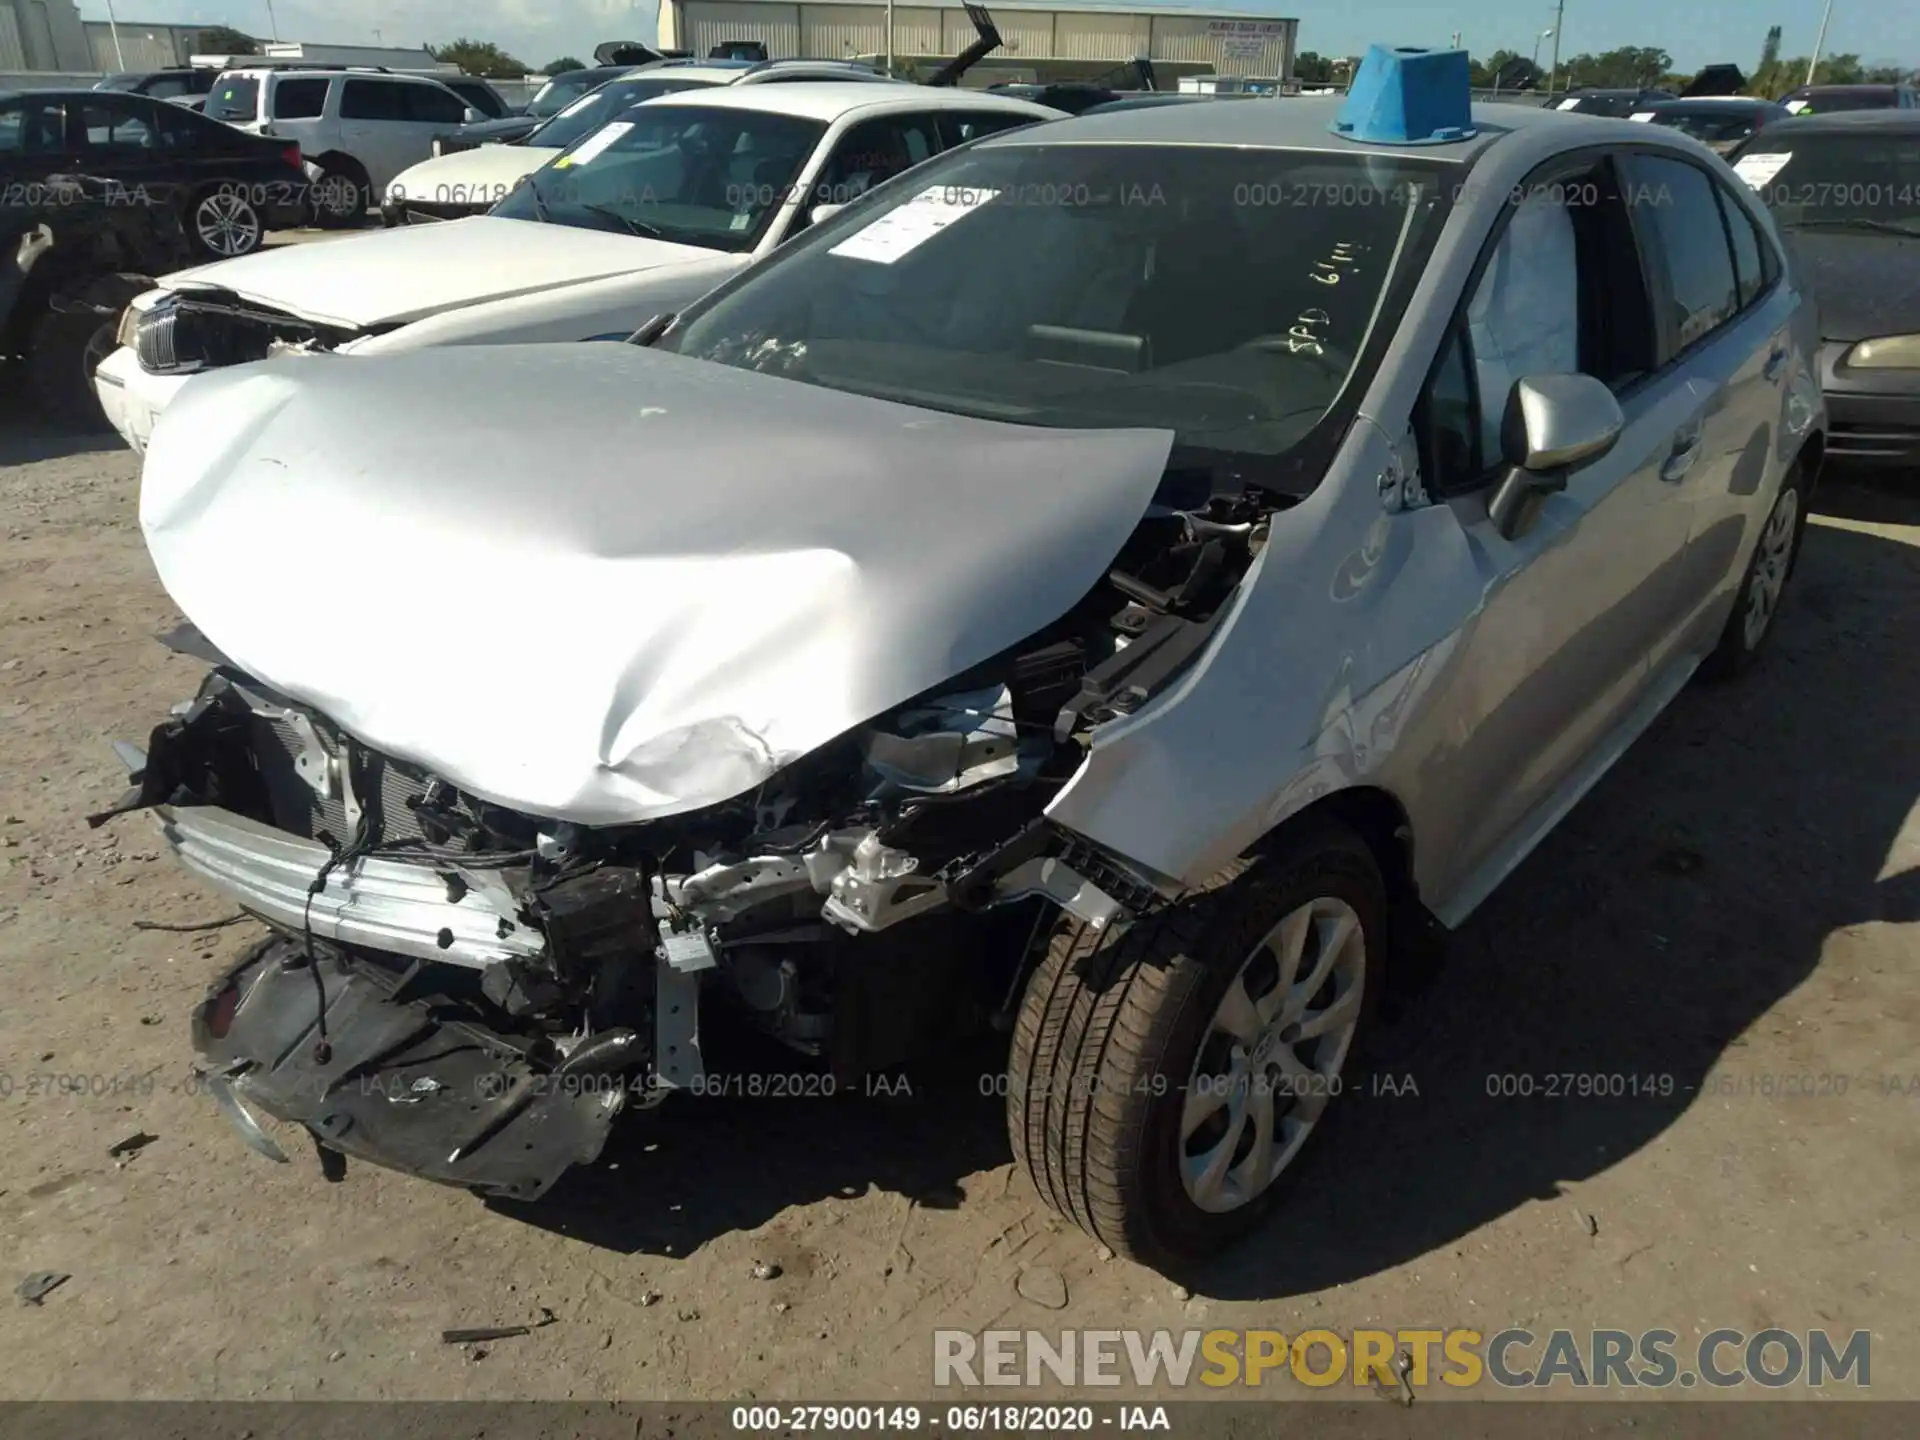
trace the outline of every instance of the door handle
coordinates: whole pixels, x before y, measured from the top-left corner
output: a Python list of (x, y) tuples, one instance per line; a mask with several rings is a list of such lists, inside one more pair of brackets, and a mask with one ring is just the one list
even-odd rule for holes
[(1698, 459), (1703, 445), (1704, 427), (1696, 426), (1678, 434), (1672, 449), (1660, 472), (1663, 480), (1669, 482), (1679, 482), (1687, 475)]
[(1778, 346), (1770, 352), (1764, 371), (1764, 377), (1769, 383), (1778, 379), (1789, 352), (1785, 346)]

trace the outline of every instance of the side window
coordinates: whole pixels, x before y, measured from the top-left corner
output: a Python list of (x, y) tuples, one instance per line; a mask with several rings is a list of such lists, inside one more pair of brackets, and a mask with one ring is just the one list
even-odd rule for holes
[(324, 78), (281, 78), (274, 89), (272, 103), (274, 119), (296, 119), (317, 118), (323, 115), (330, 81)]
[(158, 148), (159, 142), (155, 126), (147, 116), (130, 106), (89, 100), (81, 103), (80, 110), (88, 147), (95, 150), (148, 151)]
[(405, 119), (416, 122), (457, 126), (463, 122), (467, 105), (460, 97), (440, 86), (427, 84), (400, 85), (405, 108)]
[(1732, 246), (1739, 292), (1739, 302), (1742, 307), (1752, 304), (1772, 282), (1773, 277), (1763, 259), (1765, 242), (1742, 205), (1724, 187), (1716, 185)]
[(351, 79), (345, 81), (340, 107), (341, 119), (380, 121), (399, 121), (406, 118), (403, 92), (408, 86), (387, 81)]
[(1626, 156), (1629, 201), (1637, 230), (1656, 267), (1664, 267), (1666, 282), (1662, 360), (1672, 358), (1725, 323), (1741, 308), (1732, 250), (1712, 179), (1703, 171), (1681, 161), (1644, 154)]
[(1035, 117), (1001, 112), (949, 112), (938, 117), (944, 148), (950, 148), (983, 136), (1036, 123)]
[(814, 203), (847, 203), (931, 156), (940, 148), (933, 115), (891, 115), (856, 125), (843, 135), (824, 169)]
[(1509, 207), (1437, 357), (1414, 419), (1429, 487), (1435, 494), (1459, 493), (1484, 483), (1501, 460), (1500, 426), (1514, 382), (1532, 375), (1587, 373), (1620, 392), (1656, 367), (1656, 347), (1648, 292), (1622, 191), (1611, 164), (1600, 163), (1587, 170), (1534, 177), (1520, 187), (1521, 198)]

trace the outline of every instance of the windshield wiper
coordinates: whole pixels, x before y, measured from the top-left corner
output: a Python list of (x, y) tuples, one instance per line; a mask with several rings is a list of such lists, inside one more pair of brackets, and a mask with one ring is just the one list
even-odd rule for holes
[(607, 206), (592, 204), (585, 204), (580, 207), (591, 213), (611, 220), (625, 228), (630, 234), (643, 238), (662, 240), (666, 238), (662, 231), (648, 224), (625, 215)]
[(541, 223), (550, 223), (551, 217), (546, 203), (540, 192), (537, 182), (529, 175), (527, 182), (531, 203), (535, 213), (536, 220)]
[(1786, 229), (1814, 229), (1859, 230), (1874, 233), (1894, 234), (1911, 238), (1920, 238), (1920, 231), (1898, 222), (1867, 217), (1839, 217), (1817, 218), (1786, 222)]

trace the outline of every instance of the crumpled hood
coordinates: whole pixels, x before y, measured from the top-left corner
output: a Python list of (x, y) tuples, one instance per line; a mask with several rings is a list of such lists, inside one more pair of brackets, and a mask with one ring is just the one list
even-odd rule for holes
[(1174, 438), (1167, 431), (1064, 431), (956, 417), (618, 344), (442, 348), (380, 357), (293, 356), (204, 375), (182, 390), (155, 430), (143, 475), (140, 518), (159, 577), (183, 613), (246, 672), (319, 709), (375, 749), (424, 765), (465, 790), (524, 812), (592, 824), (633, 822), (699, 808), (750, 790), (789, 762), (1035, 633), (1095, 586), (1154, 496)]
[(1790, 230), (1787, 237), (1817, 303), (1823, 340), (1842, 342), (1920, 331), (1920, 238), (1858, 232)]
[(666, 265), (714, 259), (715, 251), (605, 231), (484, 216), (375, 231), (331, 242), (279, 246), (167, 276), (163, 283), (169, 289), (213, 288), (314, 321), (353, 328), (408, 323), (452, 309)]

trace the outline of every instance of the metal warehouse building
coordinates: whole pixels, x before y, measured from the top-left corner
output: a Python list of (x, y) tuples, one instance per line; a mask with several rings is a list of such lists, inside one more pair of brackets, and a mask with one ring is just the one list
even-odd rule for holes
[[(986, 1), (1004, 45), (966, 77), (965, 84), (1092, 77), (1144, 55), (1164, 77), (1203, 74), (1292, 79), (1298, 20), (1244, 12), (1129, 5), (1059, 7), (1020, 0)], [(887, 53), (887, 0), (660, 0), (659, 44), (703, 56), (726, 42), (759, 41), (772, 59), (881, 57)], [(891, 8), (895, 59), (924, 64), (950, 58), (975, 40), (975, 31), (960, 3), (924, 5), (896, 2)]]

